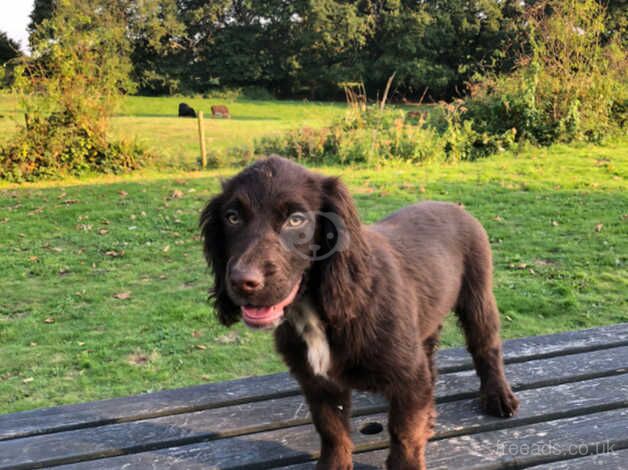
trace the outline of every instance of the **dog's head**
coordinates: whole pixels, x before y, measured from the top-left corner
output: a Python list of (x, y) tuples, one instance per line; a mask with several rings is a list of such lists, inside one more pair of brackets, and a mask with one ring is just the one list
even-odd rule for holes
[(316, 174), (288, 160), (277, 157), (271, 157), (253, 164), (223, 184), (222, 193), (213, 198), (202, 212), (200, 221), (206, 259), (214, 274), (213, 297), (219, 320), (227, 326), (242, 317), (250, 327), (275, 327), (283, 318), (285, 308), (296, 300), (305, 289), (314, 290), (308, 294), (316, 297), (329, 320), (345, 318), (351, 315), (352, 284), (364, 269), (366, 246), (362, 237), (358, 216), (346, 187), (336, 178)]

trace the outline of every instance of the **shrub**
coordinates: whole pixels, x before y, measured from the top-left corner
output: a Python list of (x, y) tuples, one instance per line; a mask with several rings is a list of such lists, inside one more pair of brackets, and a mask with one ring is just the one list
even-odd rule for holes
[(575, 140), (597, 141), (625, 125), (626, 102), (625, 53), (619, 40), (613, 38), (606, 44), (602, 41), (605, 30), (605, 10), (596, 0), (545, 0), (530, 7), (528, 14), (530, 53), (520, 57), (515, 72), (507, 76), (486, 78), (472, 88), (472, 99), (468, 100), (469, 115), (474, 121), (474, 129), (496, 134), (515, 128), (517, 138), (545, 145), (558, 141), (567, 142)]
[(0, 148), (0, 177), (13, 180), (30, 180), (61, 175), (66, 173), (79, 174), (87, 171), (116, 172), (137, 168), (145, 154), (138, 145), (121, 142), (111, 142), (108, 137), (108, 126), (110, 118), (119, 103), (123, 92), (134, 89), (129, 77), (131, 66), (128, 57), (128, 41), (125, 30), (125, 11), (121, 4), (117, 6), (101, 0), (60, 0), (55, 3), (53, 18), (44, 20), (31, 35), (32, 56), (24, 59), (16, 66), (14, 88), (26, 113), (26, 124), (19, 127), (15, 137)]

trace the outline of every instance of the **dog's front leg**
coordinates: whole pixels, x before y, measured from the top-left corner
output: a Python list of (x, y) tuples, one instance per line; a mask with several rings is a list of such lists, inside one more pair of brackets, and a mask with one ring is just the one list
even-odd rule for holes
[(337, 385), (322, 378), (314, 377), (308, 380), (303, 380), (301, 384), (304, 394), (308, 402), (313, 422), (320, 436), (321, 442), (321, 454), (317, 466), (318, 470), (349, 470), (353, 469), (352, 460), (352, 443), (350, 435), (350, 417), (351, 395), (350, 390), (341, 388)]
[(390, 453), (387, 462), (387, 470), (425, 470), (425, 448), (431, 433), (431, 419), (434, 412), (433, 387), (427, 362), (423, 362), (415, 382), (396, 387), (390, 397), (389, 425), (390, 441)]

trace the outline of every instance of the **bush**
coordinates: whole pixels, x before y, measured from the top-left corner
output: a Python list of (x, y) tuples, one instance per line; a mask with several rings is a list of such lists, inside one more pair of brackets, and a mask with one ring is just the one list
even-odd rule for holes
[(15, 137), (0, 148), (0, 177), (17, 181), (30, 180), (67, 174), (79, 174), (90, 171), (103, 172), (119, 172), (136, 168), (145, 156), (145, 152), (135, 144), (109, 141), (108, 126), (110, 118), (119, 103), (123, 92), (134, 89), (129, 77), (128, 40), (125, 34), (125, 10), (102, 0), (58, 0), (52, 18), (44, 20), (31, 35), (32, 54), (16, 65), (14, 88), (26, 113), (26, 125), (19, 127)]
[(97, 135), (92, 134), (90, 129), (79, 125), (69, 117), (55, 114), (44, 120), (31, 119), (28, 125), (21, 129), (15, 138), (0, 148), (0, 179), (18, 182), (49, 178), (67, 174), (78, 175), (90, 172), (109, 173), (118, 173), (138, 168), (147, 158), (147, 152), (137, 144), (123, 141), (109, 142)]
[(367, 107), (364, 111), (354, 110), (327, 128), (319, 129), (303, 128), (287, 132), (278, 136), (267, 137), (257, 140), (251, 148), (233, 148), (228, 151), (227, 158), (232, 163), (246, 163), (256, 155), (279, 154), (298, 161), (318, 164), (331, 163), (349, 164), (353, 163), (378, 164), (387, 161), (403, 161), (416, 163), (437, 160), (472, 160), (486, 156), (508, 146), (514, 141), (508, 132), (498, 136), (493, 136), (473, 130), (471, 121), (462, 119), (465, 109), (459, 102), (452, 104), (441, 104), (431, 112), (432, 117), (427, 119), (406, 118), (405, 111), (398, 109), (381, 109), (377, 106)]
[(472, 98), (468, 101), (469, 117), (474, 120), (474, 129), (493, 134), (503, 133), (510, 129), (515, 129), (517, 138), (544, 145), (577, 140), (597, 141), (625, 126), (627, 101), (625, 67), (625, 53), (619, 40), (612, 39), (604, 45), (602, 38), (605, 31), (605, 10), (596, 0), (546, 0), (531, 7), (528, 14), (530, 53), (519, 58), (517, 71), (507, 76), (485, 78), (472, 88)]

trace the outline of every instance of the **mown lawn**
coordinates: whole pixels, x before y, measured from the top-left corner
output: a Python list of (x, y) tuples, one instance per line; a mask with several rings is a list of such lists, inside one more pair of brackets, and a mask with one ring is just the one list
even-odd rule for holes
[[(183, 386), (281, 370), (283, 365), (273, 351), (270, 334), (249, 331), (240, 325), (229, 331), (217, 324), (205, 299), (209, 280), (202, 258), (197, 231), (197, 214), (206, 200), (219, 189), (219, 177), (234, 171), (224, 170), (202, 173), (179, 173), (173, 176), (144, 173), (133, 176), (0, 188), (0, 413)], [(496, 295), (502, 312), (504, 337), (512, 338), (628, 321), (628, 268), (628, 139), (603, 147), (586, 146), (533, 149), (516, 156), (505, 154), (474, 163), (413, 166), (398, 165), (374, 169), (323, 168), (326, 173), (343, 175), (356, 198), (362, 217), (370, 222), (402, 206), (425, 198), (460, 202), (486, 225), (494, 251)], [(453, 321), (444, 330), (444, 345), (462, 344)]]
[[(208, 153), (220, 156), (228, 147), (250, 146), (255, 138), (280, 133), (289, 129), (303, 127), (322, 127), (346, 111), (346, 105), (335, 103), (314, 103), (294, 101), (257, 101), (245, 100), (227, 101), (223, 100), (181, 97), (140, 97), (132, 96), (125, 99), (119, 113), (112, 119), (111, 132), (115, 137), (139, 141), (156, 156), (150, 167), (163, 169), (195, 169), (200, 154), (197, 122), (194, 118), (177, 118), (178, 103), (185, 102), (197, 110), (203, 110), (206, 117), (204, 125)], [(13, 96), (0, 95), (0, 143), (15, 131), (16, 121), (23, 122), (23, 116)], [(232, 119), (212, 119), (210, 107), (215, 104), (226, 104), (232, 115)]]

